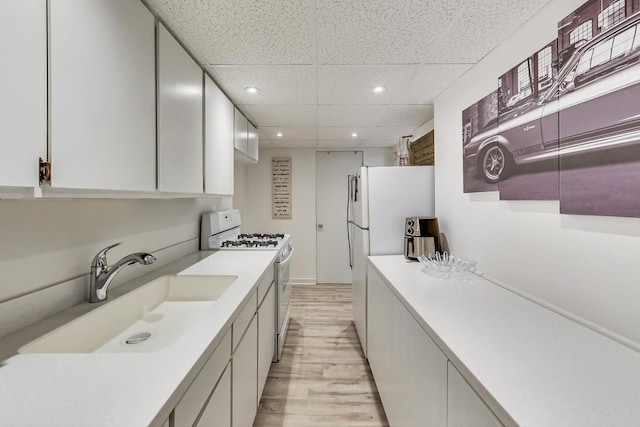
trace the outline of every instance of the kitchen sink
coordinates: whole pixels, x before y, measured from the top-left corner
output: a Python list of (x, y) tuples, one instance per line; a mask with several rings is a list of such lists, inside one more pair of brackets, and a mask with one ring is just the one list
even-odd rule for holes
[(157, 351), (169, 346), (195, 321), (199, 319), (222, 295), (237, 279), (237, 276), (182, 276), (168, 275), (156, 279), (141, 287), (107, 303), (26, 345), (19, 349), (19, 353), (132, 353)]

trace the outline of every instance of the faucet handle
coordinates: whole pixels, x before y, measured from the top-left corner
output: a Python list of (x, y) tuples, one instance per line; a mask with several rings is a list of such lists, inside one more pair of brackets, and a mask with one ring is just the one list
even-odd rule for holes
[(103, 270), (106, 270), (108, 264), (106, 255), (109, 250), (113, 248), (122, 244), (124, 242), (120, 242), (115, 244), (110, 245), (98, 252), (98, 253), (94, 258), (92, 262), (92, 267), (99, 267)]

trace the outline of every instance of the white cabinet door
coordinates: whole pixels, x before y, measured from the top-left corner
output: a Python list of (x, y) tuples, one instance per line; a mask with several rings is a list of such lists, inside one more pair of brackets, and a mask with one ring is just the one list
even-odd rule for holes
[(248, 121), (242, 113), (235, 107), (235, 119), (234, 123), (235, 131), (234, 144), (234, 148), (245, 154), (247, 153), (248, 145)]
[(227, 195), (234, 195), (234, 107), (232, 103), (212, 80), (209, 76), (205, 76), (205, 141), (204, 152), (205, 190), (206, 194)]
[(367, 335), (368, 360), (389, 421), (391, 421), (389, 410), (389, 398), (393, 399), (391, 387), (393, 382), (392, 362), (391, 337), (392, 332), (390, 322), (392, 318), (390, 314), (391, 306), (391, 301), (385, 291), (386, 286), (375, 272), (368, 270), (368, 302)]
[(47, 116), (47, 100), (46, 96), (47, 84), (47, 63), (46, 2), (42, 0), (2, 0), (0, 4), (0, 89), (0, 116), (2, 120), (0, 127), (0, 186), (25, 187), (35, 187), (39, 186), (38, 171), (38, 157), (46, 158)]
[(166, 29), (162, 24), (158, 24), (158, 190), (165, 192), (184, 193), (203, 193), (203, 73), (201, 69)]
[(272, 283), (267, 293), (258, 310), (258, 387), (257, 400), (259, 403), (272, 362), (275, 348), (276, 318), (275, 284)]
[(199, 427), (231, 427), (231, 365), (229, 364), (219, 381), (202, 414), (196, 425)]
[(433, 341), (395, 296), (394, 300), (397, 305), (400, 316), (399, 321), (400, 330), (407, 332), (401, 336), (405, 338), (400, 344), (400, 348), (394, 353), (394, 363), (400, 371), (397, 386), (403, 396), (401, 403), (403, 408), (401, 412), (403, 416), (402, 421), (399, 425), (442, 426), (446, 424), (447, 416), (447, 359)]
[(52, 171), (51, 187), (84, 189), (156, 191), (155, 88), (155, 32), (154, 17), (140, 1), (87, 0), (50, 0), (50, 144)]
[(254, 316), (245, 334), (233, 355), (232, 364), (232, 422), (234, 427), (247, 427), (252, 426), (257, 412), (257, 354), (258, 350), (257, 345), (257, 333), (258, 331), (256, 317)]
[[(174, 424), (177, 426), (192, 426), (207, 403), (216, 383), (228, 366), (231, 355), (231, 333), (229, 330), (199, 373), (174, 409)], [(227, 400), (231, 400), (230, 391)], [(221, 399), (221, 393), (218, 393)]]
[(449, 361), (448, 366), (448, 427), (502, 427), (503, 425), (475, 392), (453, 365)]
[(393, 426), (444, 426), (447, 421), (447, 359), (444, 355), (374, 270), (370, 268), (368, 273), (369, 303), (369, 324), (368, 335), (369, 361), (389, 423)]
[(247, 145), (247, 154), (249, 158), (257, 162), (259, 157), (259, 141), (258, 132), (256, 128), (248, 121), (248, 127), (247, 136), (248, 140)]
[[(353, 224), (349, 224), (351, 241), (352, 265), (351, 275), (352, 279), (352, 313), (358, 337), (365, 356), (368, 357), (367, 336), (367, 261), (364, 248), (366, 243), (368, 247), (368, 232), (361, 229)], [(322, 183), (317, 186), (322, 188)]]

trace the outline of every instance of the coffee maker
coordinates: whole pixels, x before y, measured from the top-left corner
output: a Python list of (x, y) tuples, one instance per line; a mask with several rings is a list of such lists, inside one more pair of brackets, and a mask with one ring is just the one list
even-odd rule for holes
[(431, 217), (407, 217), (405, 223), (404, 250), (405, 258), (416, 260), (421, 256), (434, 256), (436, 252), (441, 252), (440, 233), (437, 218)]

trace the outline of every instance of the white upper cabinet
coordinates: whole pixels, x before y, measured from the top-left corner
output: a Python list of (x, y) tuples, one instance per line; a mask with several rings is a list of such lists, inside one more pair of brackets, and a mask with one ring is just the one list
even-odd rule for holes
[[(50, 147), (52, 170), (51, 187), (82, 189), (148, 191), (156, 191), (155, 82), (155, 32), (154, 17), (140, 1), (91, 0), (50, 0)], [(22, 48), (25, 55), (33, 55), (30, 51)]]
[(259, 154), (258, 153), (258, 142), (259, 142), (257, 129), (249, 122), (248, 125), (248, 134), (247, 155), (253, 160), (258, 161)]
[(0, 186), (23, 187), (35, 187), (39, 186), (38, 171), (38, 157), (46, 158), (47, 114), (46, 92), (47, 84), (46, 46), (47, 42), (46, 25), (46, 2), (42, 0), (2, 0), (0, 4), (0, 88), (0, 116), (2, 120), (0, 127)]
[(235, 136), (234, 140), (235, 154), (234, 158), (238, 161), (250, 163), (257, 163), (258, 159), (258, 136), (256, 128), (252, 125), (240, 111), (236, 107), (235, 112)]
[(166, 29), (163, 25), (158, 24), (158, 190), (165, 192), (184, 193), (203, 193), (203, 73), (201, 69)]
[(205, 162), (205, 190), (206, 194), (225, 195), (234, 195), (234, 105), (216, 85), (209, 76), (205, 76), (205, 146), (204, 150)]
[(248, 122), (244, 115), (235, 107), (235, 128), (234, 147), (238, 150), (243, 153), (247, 153), (248, 143)]

